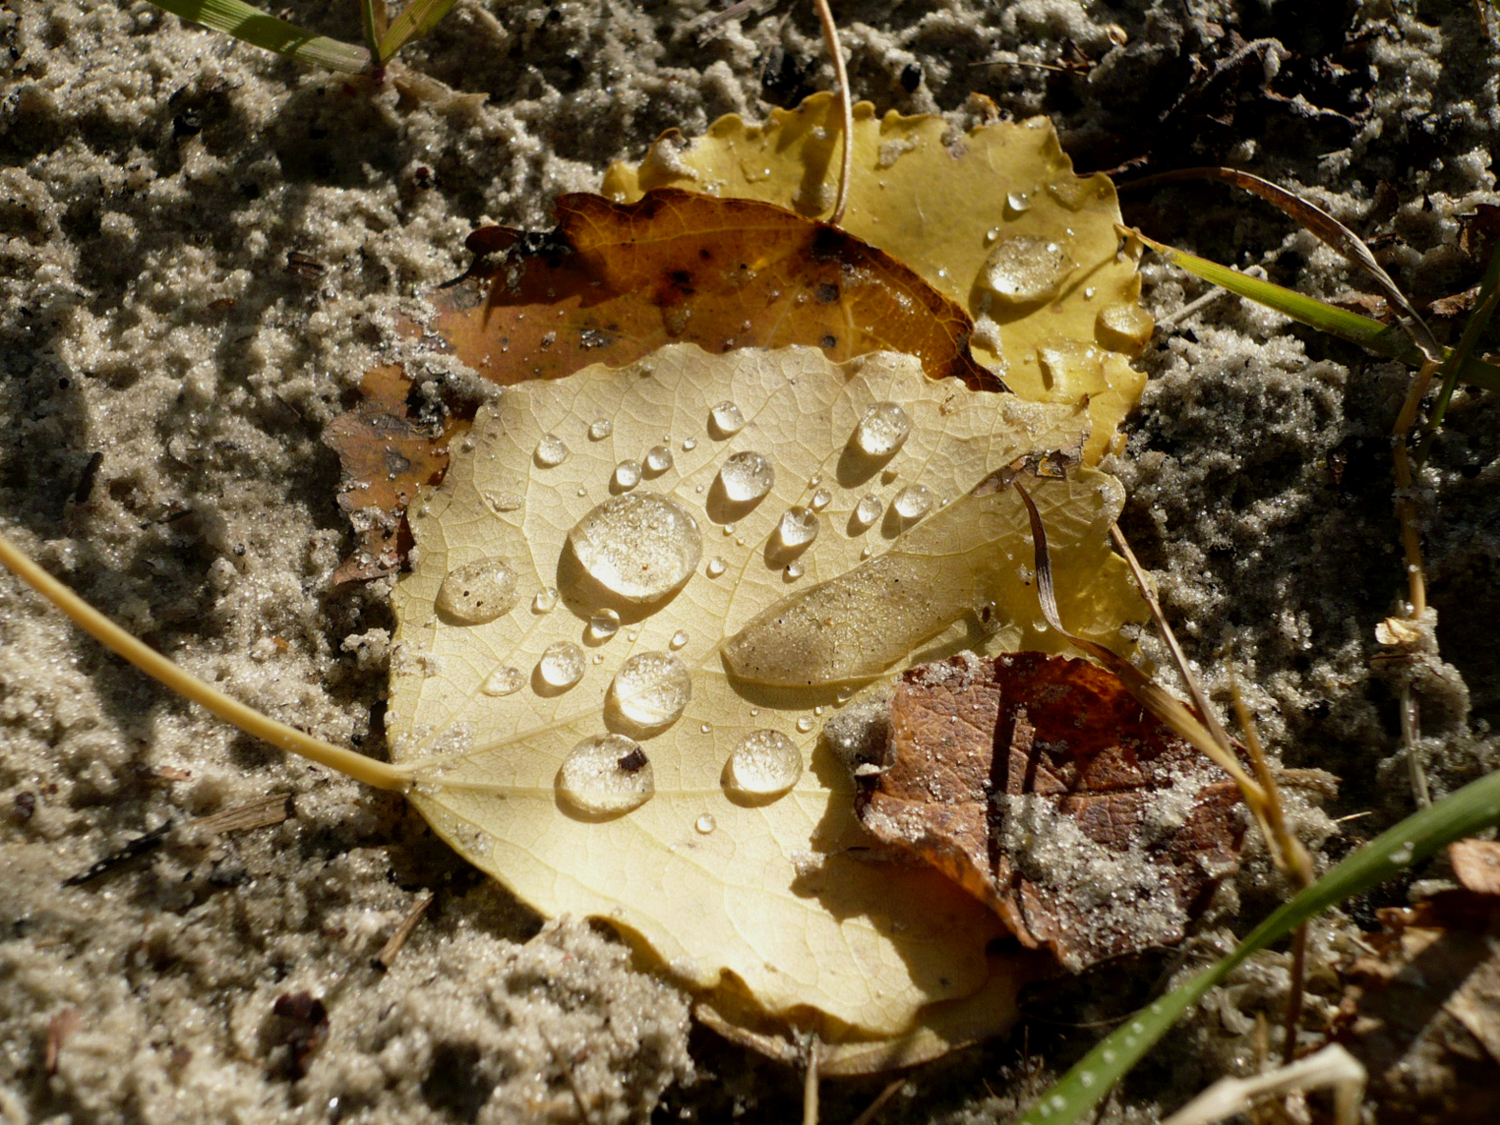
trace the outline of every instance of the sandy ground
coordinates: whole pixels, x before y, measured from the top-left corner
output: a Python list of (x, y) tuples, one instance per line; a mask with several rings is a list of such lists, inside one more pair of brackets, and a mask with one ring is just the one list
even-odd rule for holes
[[(701, 38), (698, 2), (535, 3), (464, 0), (437, 33), (404, 54), (407, 65), (484, 98), (433, 104), (298, 67), (134, 3), (14, 0), (0, 9), (7, 75), (0, 87), (0, 522), (48, 568), (190, 670), (322, 737), (381, 753), (389, 589), (334, 587), (329, 576), (350, 542), (334, 500), (338, 466), (319, 436), (369, 366), (393, 348), (392, 318), (464, 267), (463, 235), (482, 220), (543, 227), (555, 192), (593, 188), (609, 160), (636, 156), (665, 127), (694, 133), (725, 111), (755, 116), (830, 83), (809, 8), (768, 4)], [(788, 1120), (801, 1079), (691, 1027), (686, 998), (630, 966), (624, 947), (586, 923), (543, 923), (449, 853), (402, 804), (241, 738), (107, 656), (7, 575), (0, 582), (0, 1122), (239, 1121)], [(883, 109), (954, 113), (977, 91), (1012, 115), (1051, 114), (1082, 169), (1231, 162), (1308, 193), (1377, 243), (1386, 265), (1422, 300), (1472, 286), (1483, 266), (1469, 216), (1498, 203), (1489, 156), (1497, 138), (1495, 53), (1468, 3), (1257, 5), (905, 2), (839, 4), (855, 92)], [(1332, 770), (1344, 783), (1331, 814), (1373, 811), (1323, 847), (1323, 863), (1411, 810), (1391, 691), (1370, 672), (1374, 626), (1403, 590), (1385, 442), (1408, 372), (1224, 298), (1164, 327), (1142, 361), (1153, 378), (1117, 472), (1134, 493), (1126, 524), (1208, 682), (1221, 695), (1233, 673), (1286, 764)], [(1440, 793), (1493, 766), (1500, 691), (1492, 624), (1500, 612), (1495, 403), (1460, 391), (1421, 493), (1442, 648), (1457, 675), (1426, 692), (1422, 751)], [(1002, 1121), (1092, 1040), (1070, 1026), (1126, 1011), (1182, 965), (1162, 955), (1127, 973), (1030, 998), (1023, 1030), (911, 1076), (882, 1120)], [(1218, 188), (1183, 186), (1127, 194), (1127, 218), (1166, 240), (1328, 297), (1356, 284), (1337, 259), (1263, 205)], [(1110, 1119), (1135, 1120), (1249, 1058), (1250, 1020), (1275, 1009), (1286, 974), (1274, 957), (1242, 976), (1128, 1084)], [(1201, 964), (1281, 893), (1253, 860), (1231, 896), (1243, 908), (1188, 949), (1185, 964)], [(220, 834), (198, 818), (283, 793), (295, 815), (273, 826)], [(1206, 291), (1199, 283), (1148, 265), (1148, 304), (1166, 317)], [(369, 963), (399, 919), (428, 891), (434, 905), (388, 973)], [(60, 884), (135, 837), (160, 830), (161, 847), (82, 886)], [(354, 3), (291, 5), (298, 22), (357, 41)], [(878, 1079), (829, 1087), (824, 1120), (847, 1121), (881, 1088)], [(1315, 968), (1346, 946), (1334, 925), (1314, 941)], [(1024, 65), (1062, 58), (1093, 64), (1073, 73)], [(432, 363), (425, 377), (461, 385), (464, 375)]]

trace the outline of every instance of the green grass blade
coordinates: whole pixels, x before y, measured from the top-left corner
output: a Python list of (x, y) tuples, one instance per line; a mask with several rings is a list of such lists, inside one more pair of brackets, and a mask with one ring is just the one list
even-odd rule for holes
[(406, 43), (431, 31), (448, 13), (457, 0), (413, 0), (390, 26), (380, 41), (377, 56), (380, 62), (388, 60)]
[(307, 63), (349, 73), (363, 72), (369, 63), (369, 52), (362, 48), (310, 32), (286, 21), (271, 16), (239, 0), (150, 0), (157, 6), (183, 19), (225, 32), (255, 46)]
[(360, 7), (365, 46), (377, 64), (383, 61), (379, 52), (379, 45), (388, 28), (388, 15), (384, 0), (360, 0)]
[(1232, 953), (1169, 994), (1145, 1008), (1100, 1043), (1030, 1108), (1016, 1125), (1070, 1125), (1102, 1099), (1112, 1086), (1140, 1060), (1190, 1006), (1253, 954), (1284, 937), (1323, 910), (1373, 886), (1453, 842), (1500, 823), (1500, 776), (1498, 772), (1475, 782), (1410, 817), (1361, 848), (1277, 910), (1248, 935)]
[[(1271, 308), (1295, 320), (1365, 348), (1377, 354), (1419, 366), (1425, 361), (1421, 352), (1402, 330), (1268, 282), (1257, 279), (1230, 268), (1162, 244), (1135, 231), (1129, 231), (1130, 236), (1138, 238), (1174, 265), (1223, 288)], [(1456, 379), (1489, 391), (1500, 391), (1500, 367), (1471, 355), (1460, 357)], [(1452, 349), (1444, 349), (1444, 355), (1451, 354)]]

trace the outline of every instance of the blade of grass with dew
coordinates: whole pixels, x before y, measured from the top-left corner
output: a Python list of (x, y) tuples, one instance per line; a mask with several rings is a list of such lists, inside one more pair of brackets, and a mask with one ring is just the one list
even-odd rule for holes
[[(1421, 352), (1400, 329), (1334, 306), (1156, 241), (1131, 228), (1120, 227), (1126, 237), (1137, 238), (1172, 264), (1240, 296), (1253, 300), (1304, 324), (1365, 348), (1377, 354), (1415, 365), (1425, 362)], [(1485, 390), (1500, 391), (1500, 367), (1471, 355), (1463, 358), (1456, 378)]]
[(1459, 839), (1500, 824), (1500, 772), (1474, 782), (1441, 801), (1412, 815), (1358, 850), (1265, 919), (1231, 954), (1141, 1011), (1096, 1046), (1021, 1117), (1016, 1125), (1069, 1125), (1093, 1107), (1141, 1059), (1195, 1002), (1255, 953), (1282, 938), (1324, 910), (1370, 888)]
[(185, 20), (227, 33), (252, 45), (310, 64), (348, 73), (360, 73), (366, 69), (370, 60), (369, 52), (363, 48), (317, 34), (272, 16), (239, 0), (150, 0), (153, 4)]
[(376, 56), (377, 62), (384, 63), (392, 57), (408, 42), (427, 34), (445, 17), (455, 4), (456, 0), (412, 0), (380, 38)]
[(1428, 414), (1423, 436), (1413, 457), (1413, 467), (1418, 470), (1424, 465), (1435, 437), (1440, 428), (1459, 378), (1459, 372), (1469, 360), (1479, 336), (1488, 325), (1496, 306), (1500, 301), (1500, 245), (1492, 255), (1481, 283), (1479, 296), (1457, 344), (1445, 358), (1439, 369), (1442, 382), (1436, 398)]

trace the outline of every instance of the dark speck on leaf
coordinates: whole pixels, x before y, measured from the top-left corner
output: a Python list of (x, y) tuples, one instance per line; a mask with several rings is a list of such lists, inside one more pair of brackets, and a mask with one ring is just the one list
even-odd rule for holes
[(631, 773), (638, 772), (647, 764), (648, 760), (644, 752), (638, 747), (633, 749), (618, 759), (617, 766), (622, 772)]
[(815, 289), (814, 294), (819, 303), (830, 304), (838, 301), (840, 290), (836, 283), (820, 283)]

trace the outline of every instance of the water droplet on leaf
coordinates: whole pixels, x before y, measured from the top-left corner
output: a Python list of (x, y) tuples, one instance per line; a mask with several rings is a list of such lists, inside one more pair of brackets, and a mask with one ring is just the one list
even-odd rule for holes
[(481, 684), (481, 691), (487, 696), (506, 696), (514, 693), (524, 686), (526, 676), (518, 669), (511, 666), (501, 666), (492, 671)]
[(627, 491), (637, 486), (641, 482), (642, 470), (640, 462), (633, 460), (624, 460), (617, 465), (613, 475), (614, 486), (623, 491)]
[(855, 430), (854, 441), (862, 453), (871, 458), (887, 458), (895, 454), (907, 440), (911, 430), (911, 421), (906, 411), (898, 404), (891, 402), (881, 402), (873, 405), (866, 410)]
[(734, 503), (746, 503), (760, 500), (771, 490), (775, 481), (775, 472), (770, 462), (762, 454), (747, 451), (734, 454), (726, 460), (719, 473), (719, 481), (725, 496)]
[(569, 452), (566, 445), (557, 435), (549, 433), (545, 435), (539, 440), (534, 453), (534, 459), (537, 465), (543, 468), (555, 467), (561, 464), (567, 459)]
[(933, 501), (932, 494), (925, 485), (913, 485), (905, 488), (895, 496), (892, 505), (896, 513), (904, 520), (910, 521), (919, 519), (930, 511)]
[(639, 743), (618, 734), (606, 734), (583, 739), (565, 758), (557, 778), (558, 793), (578, 809), (591, 814), (627, 813), (645, 803), (654, 794), (654, 778), (650, 762)]
[(716, 438), (723, 439), (737, 434), (746, 425), (742, 411), (734, 402), (725, 400), (711, 408), (709, 416), (710, 433)]
[(594, 441), (600, 441), (611, 436), (613, 429), (613, 424), (609, 419), (601, 417), (593, 421), (588, 428), (588, 437)]
[(517, 599), (515, 572), (505, 559), (490, 558), (473, 562), (448, 573), (441, 584), (436, 599), (436, 607), (441, 613), (457, 622), (470, 625), (481, 624), (494, 620), (512, 608)]
[(702, 552), (701, 536), (696, 520), (675, 501), (650, 492), (613, 498), (591, 509), (569, 533), (569, 542), (577, 558), (589, 575), (611, 593), (634, 602), (654, 601), (681, 587), (694, 572)]
[(1026, 235), (1017, 235), (1000, 241), (990, 252), (980, 275), (979, 282), (1005, 301), (1015, 303), (1035, 303), (1051, 298), (1076, 266), (1060, 243)]
[(709, 578), (716, 578), (720, 576), (725, 572), (726, 566), (725, 560), (720, 557), (716, 556), (710, 559), (706, 565), (705, 572)]
[(669, 653), (647, 652), (633, 655), (624, 662), (611, 683), (608, 699), (610, 708), (634, 726), (645, 731), (654, 732), (668, 726), (679, 718), (691, 697), (691, 680), (687, 669), (679, 658)]
[(619, 614), (615, 610), (607, 608), (599, 611), (591, 616), (589, 624), (589, 631), (592, 638), (598, 640), (606, 640), (614, 636), (619, 630), (621, 622)]
[(583, 674), (585, 664), (583, 651), (573, 642), (561, 641), (549, 646), (544, 652), (538, 664), (539, 673), (544, 682), (555, 688), (566, 688), (576, 684)]
[(820, 530), (820, 520), (818, 514), (807, 507), (796, 506), (787, 510), (783, 515), (778, 525), (778, 534), (784, 547), (794, 550), (804, 548), (815, 540)]
[(784, 793), (795, 785), (801, 775), (803, 764), (800, 751), (790, 738), (778, 731), (767, 729), (754, 730), (737, 744), (731, 753), (725, 767), (724, 784), (732, 791), (751, 796), (769, 796)]
[(853, 514), (855, 522), (861, 527), (870, 527), (879, 517), (882, 510), (882, 505), (878, 498), (872, 494), (866, 494), (857, 503)]
[(534, 596), (532, 604), (533, 611), (540, 614), (551, 612), (556, 606), (559, 594), (556, 588), (548, 586)]
[(659, 445), (651, 448), (647, 453), (645, 459), (645, 467), (651, 474), (660, 474), (672, 468), (674, 461), (672, 453), (665, 445)]
[(832, 494), (826, 489), (818, 489), (813, 495), (810, 501), (810, 506), (816, 511), (820, 511), (826, 507), (832, 501)]
[(705, 835), (711, 834), (716, 829), (716, 822), (714, 817), (710, 814), (705, 813), (699, 816), (695, 822), (695, 830), (699, 833)]

